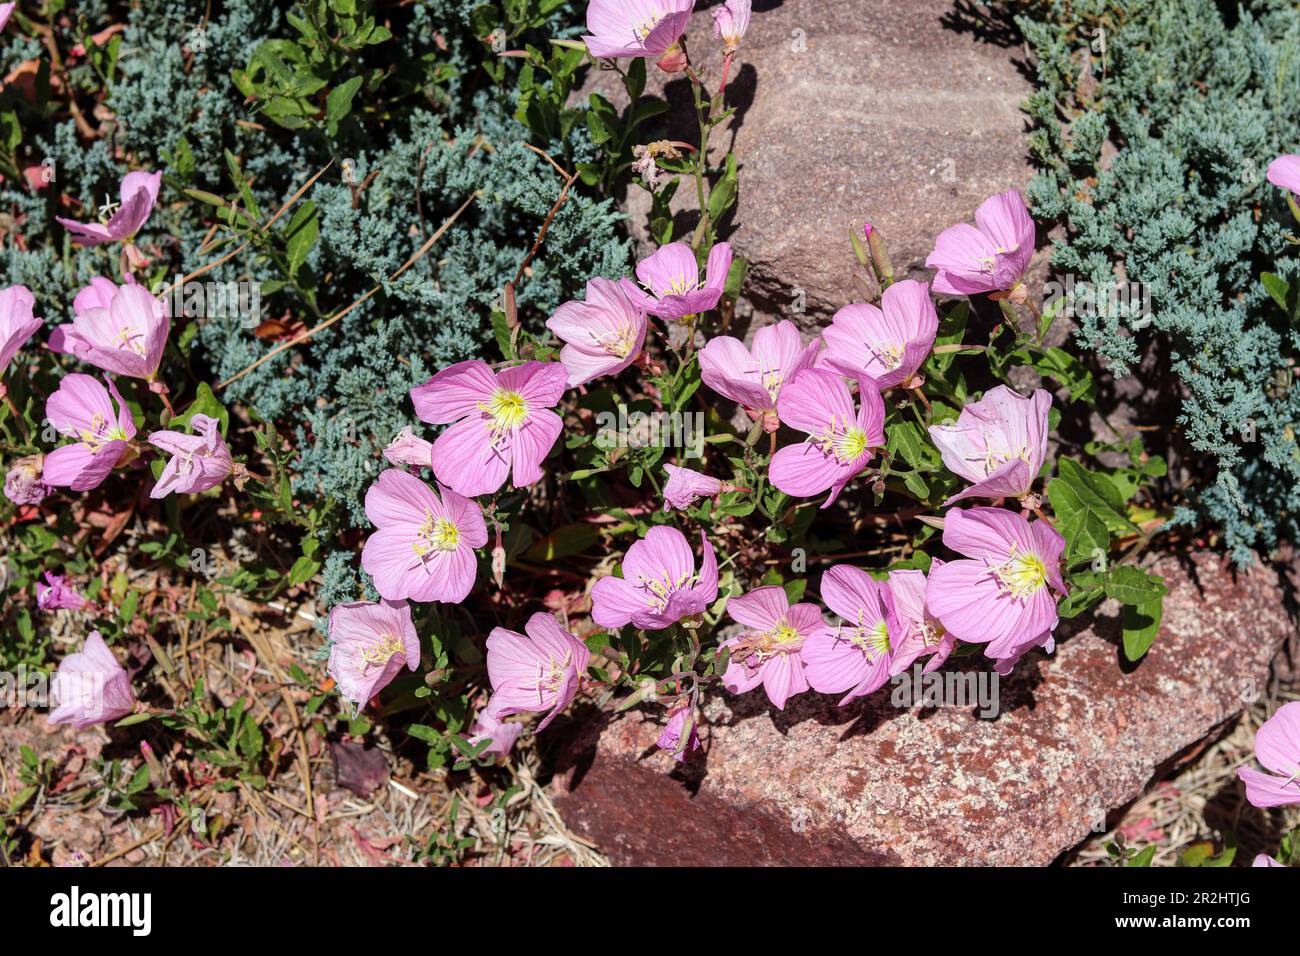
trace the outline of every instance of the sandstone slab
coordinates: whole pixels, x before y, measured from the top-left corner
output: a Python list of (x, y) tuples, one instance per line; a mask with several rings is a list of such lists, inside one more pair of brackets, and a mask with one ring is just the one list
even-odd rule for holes
[[(1011, 34), (975, 27), (947, 0), (759, 0), (726, 96), (738, 114), (714, 134), (714, 163), (731, 147), (740, 165), (740, 196), (727, 238), (752, 265), (745, 296), (759, 315), (800, 318), (807, 329), (818, 325), (845, 303), (861, 298), (851, 278), (856, 265), (847, 234), (869, 220), (885, 234), (897, 272), (919, 273), (939, 231), (955, 222), (970, 221), (977, 206), (991, 194), (1027, 184), (1031, 175), (1024, 142), (1025, 118), (1019, 106), (1033, 89), (1017, 61), (1024, 55)], [(647, 95), (666, 95), (673, 106), (661, 135), (697, 141), (688, 83), (653, 70)], [(687, 33), (692, 58), (706, 70), (707, 83), (717, 86), (719, 56), (712, 35), (712, 9), (699, 2)], [(649, 197), (635, 186), (626, 201), (634, 233), (645, 241)], [(682, 235), (694, 222), (695, 190), (684, 183), (674, 200)], [(621, 108), (627, 97), (612, 74), (595, 72), (585, 92), (598, 88)]]
[[(1121, 661), (1119, 620), (1104, 607), (1097, 616), (1063, 624), (1055, 655), (1030, 654), (999, 687), (999, 713), (984, 720), (971, 708), (906, 708), (892, 705), (890, 687), (840, 710), (833, 698), (808, 693), (797, 697), (780, 713), (758, 692), (737, 696), (720, 693), (708, 702), (704, 750), (680, 767), (653, 745), (660, 729), (656, 717), (636, 711), (584, 729), (559, 765), (557, 805), (569, 827), (591, 839), (617, 864), (1046, 865), (1088, 836), (1110, 810), (1130, 802), (1189, 749), (1233, 718), (1263, 687), (1277, 649), (1296, 632), (1290, 579), (1264, 567), (1236, 572), (1215, 555), (1201, 554), (1157, 562), (1170, 587), (1161, 633), (1147, 657), (1135, 666)], [(951, 660), (944, 671), (981, 668), (978, 657)]]

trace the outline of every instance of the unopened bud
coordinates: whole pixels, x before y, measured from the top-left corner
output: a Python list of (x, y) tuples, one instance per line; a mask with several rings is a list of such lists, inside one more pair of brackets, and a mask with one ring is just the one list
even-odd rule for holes
[(673, 45), (655, 64), (665, 73), (673, 74), (682, 72), (688, 65), (688, 57), (686, 51), (679, 45)]
[(894, 274), (891, 260), (888, 255), (883, 237), (879, 229), (868, 224), (864, 227), (870, 251), (873, 266), (880, 281), (884, 284), (892, 283)]

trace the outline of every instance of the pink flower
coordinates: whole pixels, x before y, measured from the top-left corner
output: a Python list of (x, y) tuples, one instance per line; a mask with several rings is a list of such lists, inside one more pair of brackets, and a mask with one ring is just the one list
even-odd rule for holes
[(513, 486), (519, 489), (541, 479), (541, 464), (562, 431), (563, 420), (550, 409), (558, 403), (566, 387), (567, 372), (561, 363), (530, 362), (494, 373), (482, 360), (469, 360), (444, 368), (425, 384), (410, 391), (417, 415), (428, 424), (450, 424), (432, 445), (431, 464), (437, 480), (464, 496), (496, 493), (513, 470)]
[(234, 463), (229, 449), (219, 432), (219, 422), (207, 415), (194, 414), (189, 422), (195, 434), (167, 430), (150, 433), (147, 440), (150, 444), (171, 455), (150, 494), (151, 498), (160, 499), (172, 493), (194, 494), (208, 490), (219, 485), (234, 470)]
[(724, 486), (722, 481), (700, 472), (670, 464), (664, 464), (669, 477), (663, 488), (664, 511), (673, 509), (684, 510), (692, 506), (698, 498), (715, 498), (723, 492)]
[(732, 336), (719, 336), (711, 339), (699, 353), (701, 380), (712, 390), (744, 407), (752, 418), (763, 418), (765, 430), (772, 433), (780, 427), (777, 405), (784, 384), (802, 370), (813, 366), (822, 344), (816, 338), (805, 347), (796, 326), (787, 319), (760, 329), (754, 334), (752, 352)]
[(1281, 155), (1270, 163), (1267, 172), (1267, 180), (1271, 183), (1290, 192), (1295, 195), (1300, 196), (1300, 155)]
[(419, 478), (397, 469), (386, 469), (366, 493), (365, 508), (368, 519), (379, 529), (367, 539), (362, 551), (362, 567), (372, 578), (380, 595), (391, 602), (403, 599), (457, 603), (463, 601), (474, 585), (477, 569), (475, 550), (486, 545), (489, 536), (479, 505), (444, 486), (440, 486), (441, 497)]
[(1246, 786), (1247, 799), (1253, 805), (1262, 809), (1300, 803), (1300, 701), (1293, 701), (1282, 706), (1260, 727), (1255, 736), (1255, 754), (1258, 761), (1273, 773), (1266, 773), (1251, 767), (1239, 767), (1237, 773)]
[(860, 409), (855, 413), (849, 388), (838, 374), (821, 369), (806, 369), (796, 374), (782, 390), (778, 404), (779, 419), (792, 427), (809, 434), (813, 440), (780, 448), (770, 462), (769, 475), (772, 484), (785, 493), (797, 497), (809, 497), (830, 489), (830, 493), (822, 508), (829, 507), (852, 478), (866, 468), (876, 449), (885, 445), (883, 399), (873, 380), (865, 377), (859, 379)]
[(656, 60), (675, 50), (694, 7), (694, 0), (592, 0), (588, 5), (586, 23), (590, 33), (582, 37), (590, 54), (598, 58), (636, 57)]
[(935, 248), (926, 261), (926, 266), (938, 270), (932, 284), (935, 292), (952, 295), (962, 295), (1011, 290), (1020, 284), (1034, 252), (1035, 228), (1020, 190), (1013, 189), (986, 199), (975, 214), (977, 227), (964, 223), (945, 229), (937, 238)]
[(828, 631), (819, 608), (809, 602), (790, 606), (784, 588), (776, 586), (763, 586), (727, 601), (727, 612), (732, 619), (751, 630), (721, 643), (730, 651), (728, 666), (722, 678), (724, 686), (732, 693), (744, 693), (762, 683), (769, 701), (781, 710), (789, 698), (810, 688), (803, 653), (807, 643)]
[(408, 465), (422, 467), (431, 467), (433, 444), (415, 435), (411, 426), (405, 426), (382, 452), (386, 460), (395, 465)]
[(42, 479), (42, 457), (38, 455), (18, 459), (6, 474), (4, 486), (4, 495), (16, 504), (23, 505), (37, 505), (53, 490)]
[(642, 349), (647, 329), (646, 314), (630, 300), (622, 283), (595, 277), (587, 283), (585, 301), (572, 300), (561, 304), (545, 325), (565, 344), (560, 353), (561, 362), (566, 369), (568, 387), (578, 387), (600, 376), (616, 374), (631, 365)]
[[(927, 674), (941, 667), (955, 648), (956, 641), (925, 606), (926, 572), (914, 569), (890, 571), (889, 586), (898, 623), (898, 635), (895, 639), (891, 675), (903, 673), (920, 657), (933, 655), (924, 669)], [(932, 559), (931, 573), (945, 563), (938, 559)]]
[(1048, 417), (1052, 401), (1048, 391), (1038, 388), (1028, 400), (1002, 384), (991, 389), (978, 401), (965, 405), (955, 424), (929, 427), (929, 433), (949, 470), (974, 484), (948, 499), (946, 505), (968, 497), (1023, 497), (1029, 493), (1046, 457), (1049, 430)]
[(803, 647), (803, 656), (808, 682), (818, 693), (845, 694), (838, 704), (843, 707), (852, 699), (872, 693), (889, 679), (893, 657), (893, 644), (900, 631), (889, 584), (878, 581), (861, 569), (841, 563), (828, 569), (822, 579), (822, 597), (828, 607), (844, 620), (836, 629), (826, 628), (808, 638)]
[(715, 553), (705, 534), (701, 531), (702, 559), (700, 571), (696, 573), (694, 555), (684, 533), (672, 527), (656, 526), (649, 529), (644, 539), (634, 543), (629, 547), (622, 564), (622, 577), (607, 576), (597, 581), (591, 592), (593, 605), (592, 619), (603, 628), (616, 629), (630, 623), (643, 630), (661, 630), (684, 618), (699, 615), (717, 598), (718, 574)]
[(93, 376), (71, 372), (63, 377), (58, 388), (47, 401), (44, 416), (62, 436), (77, 439), (74, 443), (57, 448), (45, 456), (42, 481), (48, 485), (82, 491), (98, 487), (128, 451), (128, 444), (137, 434), (131, 413), (111, 379), (107, 379), (108, 391)]
[(52, 701), (55, 707), (47, 721), (52, 724), (69, 724), (79, 729), (117, 719), (131, 713), (136, 701), (127, 672), (119, 665), (97, 630), (87, 637), (81, 652), (67, 655), (60, 663), (51, 685)]
[(16, 6), (15, 2), (0, 4), (0, 32), (3, 32)]
[(890, 285), (882, 295), (882, 308), (869, 304), (855, 303), (841, 308), (821, 335), (827, 347), (821, 358), (821, 364), (854, 378), (865, 376), (873, 378), (881, 390), (901, 385), (908, 388), (932, 349), (939, 325), (938, 315), (925, 284), (909, 279)]
[(751, 0), (727, 0), (724, 4), (713, 11), (715, 37), (722, 40), (727, 51), (734, 52), (738, 47), (750, 24), (751, 18)]
[(479, 753), (505, 755), (511, 750), (524, 729), (524, 725), (520, 722), (504, 721), (493, 715), (490, 710), (485, 709), (477, 715), (471, 728), (472, 734), (466, 739), (473, 747), (485, 740), (492, 741)]
[(575, 698), (590, 657), (587, 647), (548, 614), (539, 612), (532, 615), (525, 626), (527, 636), (501, 627), (494, 628), (487, 639), (487, 668), (493, 691), (487, 710), (497, 719), (521, 712), (549, 712), (536, 729), (539, 733)]
[(413, 621), (409, 603), (385, 601), (379, 603), (363, 602), (336, 605), (331, 609), (328, 620), (329, 651), (328, 672), (334, 679), (342, 696), (353, 704), (354, 714), (395, 678), (404, 666), (414, 671), (420, 663), (420, 643)]
[(165, 348), (170, 326), (167, 301), (153, 296), (141, 285), (129, 283), (120, 287), (103, 278), (95, 277), (74, 298), (74, 322), (57, 327), (51, 334), (49, 344), (53, 351), (67, 353), (106, 371), (151, 381), (155, 379)]
[(87, 602), (74, 587), (68, 584), (66, 578), (47, 571), (44, 575), (45, 581), (36, 583), (37, 603), (42, 610), (66, 609), (81, 610), (87, 606)]
[(35, 331), (42, 326), (42, 319), (34, 317), (34, 296), (24, 285), (12, 285), (0, 291), (0, 377), (7, 370), (9, 363)]
[(1264, 853), (1259, 853), (1254, 859), (1251, 867), (1277, 867), (1286, 868), (1285, 865)]
[(1030, 522), (1017, 513), (997, 508), (979, 507), (966, 510), (956, 508), (947, 512), (944, 523), (943, 545), (971, 559), (951, 561), (931, 570), (925, 593), (926, 608), (956, 640), (987, 644), (986, 655), (996, 661), (995, 669), (1004, 676), (1024, 652), (1041, 645), (1050, 653), (1055, 645), (1051, 635), (1058, 621), (1056, 596), (1066, 594), (1059, 567), (1066, 542), (1046, 521)]
[(717, 243), (709, 253), (703, 282), (699, 277), (699, 269), (694, 252), (687, 242), (675, 242), (662, 247), (649, 257), (640, 261), (636, 268), (637, 277), (648, 293), (626, 278), (621, 282), (631, 302), (650, 314), (666, 320), (682, 320), (714, 308), (720, 299), (732, 261), (732, 252), (728, 243)]
[(71, 233), (73, 242), (82, 246), (94, 246), (108, 242), (131, 240), (149, 217), (156, 201), (161, 181), (161, 173), (137, 171), (126, 174), (120, 185), (120, 206), (106, 223), (81, 224), (73, 220), (57, 217), (57, 221)]
[[(698, 716), (687, 697), (679, 701), (670, 711), (668, 719), (657, 741), (657, 745), (660, 749), (669, 750), (677, 762), (684, 762), (690, 752), (700, 749), (701, 745), (698, 735)], [(686, 740), (682, 739), (683, 731), (686, 731)]]

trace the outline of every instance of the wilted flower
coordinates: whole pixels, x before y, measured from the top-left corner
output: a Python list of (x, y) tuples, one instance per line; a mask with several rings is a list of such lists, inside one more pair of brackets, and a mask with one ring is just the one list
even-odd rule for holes
[(526, 635), (500, 627), (494, 628), (487, 641), (487, 668), (493, 691), (487, 711), (497, 718), (521, 712), (549, 712), (536, 729), (540, 732), (574, 699), (591, 655), (586, 646), (546, 613), (538, 612), (531, 616), (525, 626)]
[(822, 369), (807, 369), (796, 374), (781, 392), (778, 404), (779, 419), (791, 427), (810, 434), (812, 440), (778, 449), (769, 466), (769, 478), (774, 486), (794, 497), (809, 497), (830, 489), (830, 494), (821, 507), (829, 507), (852, 478), (867, 467), (876, 450), (885, 444), (883, 399), (873, 380), (865, 377), (859, 379), (859, 408), (855, 413), (852, 396), (841, 375)]
[(914, 387), (913, 380), (932, 349), (939, 326), (938, 315), (925, 284), (911, 279), (894, 283), (883, 292), (881, 307), (862, 303), (850, 304), (837, 311), (830, 326), (821, 332), (826, 348), (819, 363), (853, 378), (869, 375), (882, 390), (897, 386)]
[(107, 222), (84, 224), (66, 218), (56, 217), (57, 221), (70, 232), (74, 243), (83, 246), (94, 246), (104, 243), (132, 239), (149, 217), (156, 201), (163, 174), (138, 171), (127, 173), (120, 184), (120, 205)]
[(148, 443), (173, 456), (166, 464), (150, 494), (151, 498), (160, 499), (172, 493), (197, 494), (217, 486), (234, 470), (234, 463), (229, 449), (220, 434), (218, 421), (206, 415), (194, 414), (189, 422), (195, 434), (168, 430), (153, 432), (147, 438)]
[(732, 260), (732, 252), (728, 243), (718, 243), (712, 247), (707, 260), (704, 280), (700, 279), (696, 256), (689, 243), (675, 242), (664, 246), (637, 264), (636, 275), (644, 290), (629, 279), (621, 280), (630, 300), (649, 314), (667, 320), (679, 320), (710, 310), (716, 306), (724, 289)]
[(1300, 803), (1300, 700), (1282, 705), (1258, 730), (1255, 736), (1255, 755), (1259, 762), (1273, 773), (1266, 773), (1251, 767), (1239, 767), (1237, 773), (1246, 786), (1247, 799), (1253, 805), (1262, 809)]
[(774, 432), (779, 428), (778, 402), (783, 386), (802, 370), (813, 367), (822, 343), (815, 338), (805, 346), (796, 325), (788, 320), (763, 327), (754, 334), (752, 351), (731, 335), (711, 338), (699, 354), (701, 381), (716, 393), (741, 405), (751, 417), (763, 420), (765, 431)]
[(590, 54), (598, 58), (634, 57), (667, 61), (662, 65), (669, 71), (680, 70), (686, 63), (678, 44), (694, 7), (694, 0), (591, 0), (587, 9), (587, 28), (591, 33), (582, 37)]
[(977, 402), (968, 403), (961, 411), (955, 424), (932, 426), (928, 430), (947, 468), (973, 484), (947, 500), (946, 505), (970, 497), (997, 498), (1007, 496), (1021, 498), (1028, 495), (1047, 455), (1051, 394), (1038, 388), (1030, 398), (1024, 398), (1006, 386), (1000, 385), (991, 389)]
[(609, 279), (593, 278), (586, 285), (585, 301), (573, 300), (561, 304), (546, 323), (547, 328), (565, 343), (559, 357), (567, 373), (567, 386), (576, 387), (604, 375), (616, 374), (629, 366), (641, 352), (647, 329), (647, 320), (644, 312), (630, 300), (622, 284)]
[(463, 601), (473, 587), (477, 570), (476, 550), (486, 545), (489, 536), (479, 504), (441, 485), (441, 496), (414, 475), (397, 469), (386, 469), (367, 492), (365, 502), (366, 515), (377, 529), (367, 540), (362, 551), (362, 568), (373, 577), (376, 590), (387, 600), (437, 601), (451, 604)]
[(514, 721), (505, 721), (492, 714), (489, 708), (479, 712), (470, 728), (472, 734), (467, 739), (468, 743), (475, 746), (485, 740), (491, 740), (490, 744), (483, 749), (479, 754), (507, 754), (511, 750), (524, 729), (524, 724)]
[(844, 694), (838, 705), (843, 706), (853, 699), (874, 692), (889, 679), (893, 657), (893, 643), (899, 639), (901, 628), (896, 616), (889, 583), (878, 581), (857, 567), (841, 563), (827, 570), (822, 579), (822, 597), (827, 606), (843, 619), (837, 628), (825, 628), (807, 639), (802, 650), (808, 683), (819, 693)]
[(664, 467), (669, 476), (663, 488), (664, 511), (674, 508), (681, 510), (691, 507), (699, 498), (716, 498), (724, 489), (724, 483), (718, 479), (694, 470), (665, 463)]
[(79, 729), (120, 718), (132, 712), (136, 701), (127, 673), (118, 663), (98, 632), (93, 630), (87, 638), (81, 652), (67, 655), (60, 663), (51, 685), (52, 702), (55, 707), (47, 721), (52, 724), (69, 724)]
[(802, 653), (807, 644), (828, 630), (818, 606), (808, 603), (790, 605), (784, 589), (778, 586), (763, 586), (727, 601), (728, 616), (749, 629), (737, 637), (721, 642), (730, 652), (728, 666), (722, 678), (723, 685), (733, 693), (742, 693), (762, 684), (770, 703), (782, 710), (789, 698), (810, 688)]
[(42, 610), (66, 609), (80, 610), (86, 607), (88, 602), (68, 583), (66, 577), (46, 571), (44, 575), (44, 582), (36, 583), (37, 603)]
[[(956, 641), (925, 606), (926, 573), (917, 569), (891, 570), (888, 580), (894, 609), (898, 624), (898, 632), (893, 643), (893, 658), (890, 669), (891, 675), (903, 673), (920, 657), (932, 655), (923, 672), (929, 673), (942, 666), (955, 648)], [(931, 572), (943, 566), (944, 562), (936, 558), (931, 562)]]
[[(701, 744), (698, 735), (698, 715), (691, 705), (689, 698), (683, 698), (676, 703), (670, 711), (668, 719), (657, 741), (657, 746), (661, 749), (670, 751), (677, 762), (684, 762), (689, 753), (700, 748)], [(686, 741), (682, 740), (684, 730), (686, 734)]]
[(431, 467), (433, 444), (415, 435), (411, 426), (405, 426), (382, 452), (386, 460), (395, 465), (408, 465), (422, 467)]
[(428, 424), (450, 425), (434, 442), (430, 460), (437, 480), (464, 496), (496, 493), (513, 470), (513, 485), (518, 489), (532, 484), (542, 478), (541, 464), (563, 430), (563, 420), (550, 409), (558, 403), (566, 387), (567, 371), (561, 363), (529, 362), (494, 373), (486, 362), (470, 359), (445, 368), (410, 393), (417, 415)]
[(727, 53), (734, 53), (751, 23), (751, 0), (727, 0), (713, 11), (715, 37), (722, 40)]
[(607, 576), (597, 581), (591, 591), (593, 620), (602, 627), (615, 629), (630, 623), (644, 630), (661, 630), (684, 618), (701, 614), (717, 597), (718, 575), (715, 553), (705, 534), (701, 532), (703, 554), (699, 574), (695, 570), (695, 557), (684, 534), (675, 528), (661, 525), (650, 528), (643, 539), (630, 545), (622, 563), (622, 577)]
[(353, 704), (355, 713), (394, 679), (404, 665), (414, 672), (420, 663), (420, 646), (409, 604), (385, 600), (378, 603), (362, 602), (334, 605), (328, 619), (329, 654), (328, 671), (338, 685), (341, 695)]
[(21, 505), (38, 505), (52, 490), (42, 479), (42, 456), (36, 455), (17, 459), (6, 474), (4, 485), (4, 493), (9, 500)]
[(977, 210), (975, 217), (978, 228), (965, 223), (946, 228), (937, 238), (935, 248), (926, 261), (926, 266), (938, 270), (933, 282), (934, 291), (945, 294), (966, 295), (989, 292), (1010, 292), (1020, 285), (1034, 252), (1035, 228), (1020, 190), (1013, 189), (989, 198)]
[(1270, 164), (1267, 170), (1267, 180), (1273, 184), (1288, 191), (1295, 196), (1300, 197), (1300, 155), (1289, 154), (1277, 157)]
[(943, 545), (971, 559), (950, 561), (930, 571), (925, 594), (926, 608), (954, 638), (965, 642), (986, 644), (986, 656), (995, 660), (995, 670), (1004, 676), (1027, 650), (1042, 645), (1049, 653), (1054, 649), (1053, 632), (1058, 622), (1057, 596), (1066, 594), (1060, 568), (1065, 539), (1045, 521), (1030, 522), (1017, 513), (999, 508), (981, 507), (965, 510), (955, 507), (944, 516)]
[(68, 353), (105, 371), (151, 381), (155, 379), (163, 356), (170, 326), (169, 310), (165, 299), (153, 296), (143, 286), (133, 283), (117, 286), (107, 279), (96, 277), (74, 298), (74, 322), (57, 327), (51, 334), (49, 344), (54, 351)]
[[(0, 291), (0, 378), (4, 374), (10, 362), (35, 331), (43, 325), (42, 320), (34, 316), (34, 296), (24, 285), (12, 285)], [(0, 383), (0, 394), (3, 394), (4, 383)]]
[(90, 375), (71, 373), (63, 377), (58, 388), (46, 402), (45, 417), (59, 433), (77, 441), (52, 450), (44, 459), (43, 480), (46, 485), (69, 487), (76, 492), (97, 488), (128, 451), (128, 443), (137, 435), (133, 417), (111, 379), (106, 378), (108, 390)]

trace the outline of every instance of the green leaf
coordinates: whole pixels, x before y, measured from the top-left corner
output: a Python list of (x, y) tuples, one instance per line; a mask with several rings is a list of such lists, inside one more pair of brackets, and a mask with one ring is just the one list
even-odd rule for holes
[(1138, 568), (1128, 565), (1118, 565), (1113, 567), (1107, 576), (1105, 584), (1105, 594), (1127, 605), (1143, 606), (1153, 601), (1161, 599), (1168, 592), (1161, 577), (1157, 575), (1150, 575)]
[(113, 726), (119, 728), (131, 726), (145, 722), (151, 719), (154, 715), (148, 712), (141, 712), (129, 715), (116, 722)]
[[(1141, 530), (1125, 516), (1124, 500), (1114, 482), (1106, 475), (1089, 470), (1073, 459), (1062, 457), (1057, 462), (1058, 477), (1049, 482), (1048, 493), (1054, 508), (1062, 507), (1068, 511), (1086, 507), (1096, 512), (1113, 534), (1136, 534)], [(1059, 490), (1053, 494), (1054, 484)]]
[(1122, 614), (1122, 626), (1123, 646), (1126, 659), (1135, 662), (1143, 657), (1155, 641), (1162, 619), (1163, 597), (1158, 597), (1139, 605), (1125, 605)]
[(192, 419), (197, 414), (203, 414), (220, 422), (220, 431), (223, 436), (227, 434), (230, 413), (216, 397), (208, 383), (199, 382), (196, 397), (186, 410), (169, 423), (169, 427), (173, 430), (184, 428), (192, 429)]
[(1292, 296), (1292, 286), (1276, 274), (1266, 272), (1261, 274), (1260, 281), (1264, 288), (1278, 305), (1289, 314), (1293, 314), (1295, 302)]
[(307, 200), (299, 207), (286, 229), (286, 249), (290, 274), (296, 275), (319, 237), (319, 221), (316, 207), (313, 201)]
[(304, 555), (299, 557), (290, 569), (288, 576), (288, 582), (291, 586), (300, 585), (310, 580), (319, 570), (322, 563)]
[(526, 552), (525, 557), (532, 561), (551, 561), (581, 553), (585, 551), (599, 540), (599, 533), (593, 524), (580, 522), (566, 525), (538, 541)]
[(1127, 867), (1149, 867), (1154, 857), (1157, 850), (1157, 845), (1152, 845), (1147, 847), (1123, 865)]
[(358, 76), (349, 79), (332, 89), (326, 98), (326, 120), (332, 129), (336, 127), (338, 122), (348, 115), (351, 111), (353, 98), (363, 82), (363, 78)]
[(937, 471), (941, 464), (941, 456), (920, 424), (910, 420), (902, 420), (887, 426), (887, 447), (891, 453), (900, 455), (906, 462), (918, 471)]

